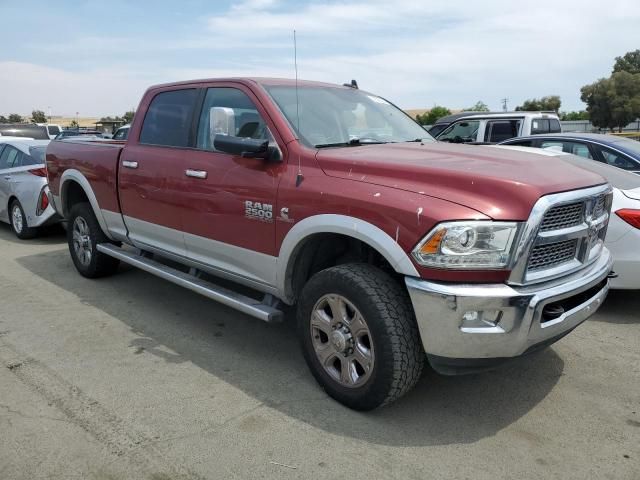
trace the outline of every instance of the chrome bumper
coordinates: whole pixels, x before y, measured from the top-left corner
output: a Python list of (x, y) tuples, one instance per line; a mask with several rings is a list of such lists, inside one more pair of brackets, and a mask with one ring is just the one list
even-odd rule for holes
[[(432, 282), (406, 276), (405, 280), (412, 301), (425, 351), (434, 358), (457, 359), (494, 359), (515, 357), (546, 343), (552, 343), (584, 321), (596, 311), (605, 299), (609, 289), (607, 277), (611, 270), (613, 262), (610, 252), (604, 248), (599, 259), (587, 268), (567, 277), (555, 281), (524, 287), (514, 287), (503, 284), (476, 285), (470, 284), (448, 284)], [(558, 307), (562, 307), (564, 312), (558, 315)]]

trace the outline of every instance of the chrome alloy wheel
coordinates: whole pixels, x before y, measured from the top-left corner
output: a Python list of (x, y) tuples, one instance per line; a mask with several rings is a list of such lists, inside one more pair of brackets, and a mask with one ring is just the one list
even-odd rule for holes
[(87, 222), (81, 217), (79, 216), (74, 219), (72, 235), (73, 237), (73, 246), (77, 259), (83, 266), (87, 266), (90, 264), (92, 257), (92, 246), (90, 236), (90, 231)]
[(19, 205), (15, 203), (12, 209), (12, 224), (15, 231), (18, 234), (22, 233), (23, 227), (24, 227), (23, 222), (23, 217), (21, 209)]
[(342, 386), (352, 388), (362, 386), (369, 378), (373, 370), (375, 357), (372, 338), (369, 328), (364, 318), (354, 305), (341, 295), (333, 294), (328, 294), (321, 297), (312, 310), (311, 323), (311, 330), (312, 341), (317, 358), (327, 373)]

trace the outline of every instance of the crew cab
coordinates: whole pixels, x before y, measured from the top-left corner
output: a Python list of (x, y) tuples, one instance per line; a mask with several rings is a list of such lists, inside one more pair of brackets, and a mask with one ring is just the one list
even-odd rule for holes
[(350, 86), (278, 79), (229, 78), (183, 82), (150, 87), (142, 98), (126, 142), (98, 139), (52, 141), (46, 153), (49, 181), (55, 207), (68, 221), (69, 252), (79, 273), (90, 279), (115, 273), (119, 263), (124, 261), (266, 322), (282, 320), (284, 310), (294, 306), (302, 351), (310, 370), (328, 394), (353, 409), (368, 410), (394, 401), (416, 385), (426, 360), (444, 375), (473, 372), (549, 345), (576, 327), (597, 310), (607, 294), (612, 258), (603, 244), (611, 206), (611, 188), (601, 176), (562, 162), (516, 151), (435, 142), (415, 121), (385, 99)]

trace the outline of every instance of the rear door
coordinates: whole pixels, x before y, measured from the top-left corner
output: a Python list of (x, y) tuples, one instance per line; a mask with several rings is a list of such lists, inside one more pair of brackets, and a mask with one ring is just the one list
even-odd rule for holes
[(502, 119), (498, 120), (488, 120), (486, 126), (484, 136), (484, 141), (490, 143), (497, 143), (519, 136), (522, 123), (522, 119)]
[[(182, 87), (148, 94), (145, 117), (132, 130), (129, 139), (120, 156), (118, 173), (121, 210), (132, 242), (141, 249), (147, 247), (182, 256), (186, 254), (183, 232), (182, 215), (184, 207), (182, 193), (185, 167), (192, 142), (192, 126), (194, 109), (199, 93), (199, 89)], [(145, 111), (145, 103), (140, 110)]]

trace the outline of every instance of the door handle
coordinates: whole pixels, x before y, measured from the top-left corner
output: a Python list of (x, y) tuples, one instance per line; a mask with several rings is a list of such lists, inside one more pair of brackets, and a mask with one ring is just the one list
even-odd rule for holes
[(138, 167), (138, 162), (136, 161), (129, 161), (123, 160), (122, 162), (122, 166), (128, 168), (133, 169), (137, 169)]
[(203, 170), (198, 170), (189, 169), (185, 170), (185, 175), (189, 177), (204, 179), (206, 179), (208, 174), (208, 172)]

